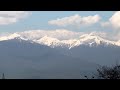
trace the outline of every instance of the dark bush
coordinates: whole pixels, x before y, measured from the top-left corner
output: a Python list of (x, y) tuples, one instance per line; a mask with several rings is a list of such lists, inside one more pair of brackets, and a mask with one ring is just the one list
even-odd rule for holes
[(115, 65), (111, 67), (105, 66), (103, 66), (98, 69), (97, 70), (97, 78), (100, 79), (120, 79), (120, 65), (116, 65), (118, 64)]

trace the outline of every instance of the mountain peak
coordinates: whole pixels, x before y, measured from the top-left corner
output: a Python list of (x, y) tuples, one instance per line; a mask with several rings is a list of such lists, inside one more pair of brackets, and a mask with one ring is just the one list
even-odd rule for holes
[(0, 41), (6, 40), (13, 39), (17, 37), (20, 37), (20, 35), (16, 33), (12, 33), (14, 34), (10, 34), (9, 36), (4, 36), (0, 37)]
[(14, 33), (7, 36), (2, 36), (0, 37), (0, 41), (14, 39), (16, 38), (20, 40), (23, 39), (21, 40), (26, 40), (31, 41), (36, 43), (41, 44), (52, 47), (56, 47), (60, 46), (65, 47), (67, 46), (69, 48), (75, 47), (81, 45), (90, 45), (88, 46), (97, 45), (113, 45), (120, 46), (120, 41), (111, 41), (106, 39), (102, 37), (101, 38), (101, 33), (94, 32), (88, 33), (87, 34), (83, 33), (82, 34), (79, 32), (68, 31), (64, 29), (60, 29), (62, 30), (48, 31), (39, 30), (35, 31), (37, 30), (33, 31), (27, 31), (18, 33)]
[(55, 45), (57, 45), (60, 41), (59, 40), (55, 38), (49, 37), (47, 35), (38, 40), (35, 40), (35, 42), (42, 44), (44, 44), (48, 46)]
[(103, 39), (97, 35), (94, 34), (96, 33), (92, 33), (88, 34), (85, 34), (81, 36), (80, 37), (80, 41), (84, 42), (88, 42), (91, 41), (89, 42), (93, 41), (99, 44), (101, 43), (99, 42), (104, 40)]

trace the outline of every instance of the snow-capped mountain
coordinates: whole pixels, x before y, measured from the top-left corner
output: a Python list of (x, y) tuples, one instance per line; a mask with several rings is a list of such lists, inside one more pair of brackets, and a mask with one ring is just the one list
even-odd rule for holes
[(53, 48), (48, 47), (50, 46), (41, 45), (37, 43), (32, 43), (28, 41), (20, 39), (21, 38), (13, 38), (15, 39), (3, 40), (5, 41), (0, 41), (0, 75), (3, 71), (6, 75), (6, 78), (22, 78), (33, 79), (35, 78), (40, 79), (49, 78), (53, 79), (62, 78), (83, 78), (79, 75), (84, 72), (88, 72), (95, 71), (95, 67), (97, 67), (97, 65), (86, 60), (80, 58), (76, 58), (71, 56), (65, 55), (59, 51)]
[(43, 37), (38, 40), (33, 40), (37, 43), (42, 44), (53, 47), (61, 46), (65, 47), (63, 46), (66, 46), (70, 48), (75, 47), (81, 45), (87, 45), (91, 46), (96, 45), (113, 45), (120, 46), (120, 41), (114, 41), (108, 40), (103, 38), (98, 35), (97, 35), (94, 33), (88, 33), (90, 34), (85, 34), (81, 35), (77, 38), (65, 40), (59, 40), (59, 39), (46, 36)]
[(83, 33), (70, 31), (64, 30), (46, 31), (40, 30), (36, 30), (34, 31), (30, 31), (18, 32), (11, 34), (7, 36), (2, 36), (0, 37), (0, 41), (8, 40), (13, 39), (18, 37), (23, 40), (27, 40), (40, 44), (49, 46), (53, 48), (56, 47), (68, 47), (70, 49), (77, 46), (84, 45), (89, 45), (91, 48), (91, 46), (106, 45), (113, 45), (120, 46), (120, 42), (119, 40), (117, 41), (113, 41), (105, 39), (107, 38), (102, 37), (102, 34), (94, 32), (88, 33)]
[[(44, 31), (39, 30), (35, 31), (32, 31), (18, 32), (0, 36), (0, 59), (1, 57), (0, 64), (0, 73), (3, 72), (7, 74), (9, 78), (60, 78), (80, 78), (81, 73), (91, 72), (95, 71), (98, 65), (109, 65), (114, 64), (116, 59), (119, 59), (120, 53), (120, 40), (116, 41), (109, 40), (105, 38), (104, 33), (98, 33), (94, 32), (88, 33), (82, 33), (63, 30), (49, 31)], [(36, 72), (37, 74), (39, 76), (36, 76)]]

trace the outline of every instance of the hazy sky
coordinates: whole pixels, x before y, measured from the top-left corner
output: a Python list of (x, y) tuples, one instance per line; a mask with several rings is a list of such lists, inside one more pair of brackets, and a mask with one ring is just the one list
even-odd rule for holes
[(34, 30), (38, 29), (47, 30), (62, 29), (66, 29), (74, 31), (86, 32), (95, 31), (100, 31), (111, 32), (111, 29), (114, 29), (110, 27), (112, 25), (108, 25), (109, 19), (117, 12), (113, 11), (4, 11), (0, 11), (0, 32), (12, 32), (30, 30)]

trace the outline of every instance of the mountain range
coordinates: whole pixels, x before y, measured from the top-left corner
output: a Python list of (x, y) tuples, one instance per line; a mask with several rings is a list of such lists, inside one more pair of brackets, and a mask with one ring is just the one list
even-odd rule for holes
[(84, 78), (83, 76), (87, 74), (88, 76), (91, 73), (95, 72), (97, 67), (100, 65), (111, 65), (118, 61), (120, 54), (120, 43), (119, 39), (118, 41), (109, 40), (104, 37), (103, 38), (103, 33), (95, 33), (97, 32), (86, 33), (76, 32), (64, 30), (49, 31), (39, 30), (32, 30), (30, 31), (18, 32), (0, 36), (0, 73), (4, 72), (7, 78), (33, 78), (31, 79), (37, 78), (41, 79), (46, 78)]

